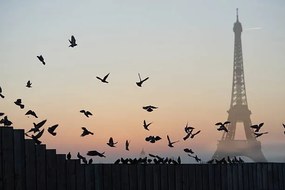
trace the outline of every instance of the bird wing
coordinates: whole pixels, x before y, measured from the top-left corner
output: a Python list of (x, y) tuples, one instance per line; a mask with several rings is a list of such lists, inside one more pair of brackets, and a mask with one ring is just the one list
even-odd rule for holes
[(80, 110), (81, 113), (85, 113), (85, 110)]
[(102, 81), (104, 79), (99, 78), (101, 77), (96, 76), (96, 78)]
[(114, 142), (112, 137), (110, 137), (109, 142), (111, 144), (115, 143)]
[(153, 106), (149, 106), (149, 108), (157, 109), (158, 107)]
[(36, 129), (37, 127), (38, 129), (42, 127), (46, 122), (48, 120), (44, 120), (39, 123), (37, 124), (34, 124)]
[(36, 135), (35, 136), (36, 139), (38, 139), (43, 135), (44, 131), (44, 129), (41, 131)]
[(108, 77), (110, 73), (109, 73), (103, 78), (104, 82)]
[(88, 115), (92, 115), (92, 113), (88, 111), (85, 113)]
[(0, 93), (2, 93), (2, 88), (0, 86)]
[(71, 38), (71, 43), (73, 43), (73, 45), (76, 41), (75, 37), (72, 35)]
[(226, 121), (225, 123), (224, 121), (224, 125), (232, 123), (230, 121)]
[(284, 128), (285, 128), (285, 124), (282, 123), (283, 127)]
[(260, 127), (261, 127), (265, 124), (263, 123), (261, 123), (257, 126)]
[(253, 125), (249, 127), (256, 129), (258, 128), (258, 125)]
[(53, 131), (58, 127), (58, 124), (54, 125), (48, 128)]
[(219, 125), (223, 125), (223, 123), (221, 122), (217, 122), (219, 123), (214, 124), (218, 126)]
[(25, 115), (28, 115), (32, 114), (32, 110), (28, 110)]
[(144, 82), (150, 78), (148, 77), (147, 77), (143, 80), (141, 81)]
[(202, 131), (200, 130), (195, 133), (192, 135), (196, 135), (200, 133)]
[(139, 72), (138, 75), (141, 82), (141, 77)]
[(170, 145), (171, 143), (169, 136), (167, 134), (167, 138)]

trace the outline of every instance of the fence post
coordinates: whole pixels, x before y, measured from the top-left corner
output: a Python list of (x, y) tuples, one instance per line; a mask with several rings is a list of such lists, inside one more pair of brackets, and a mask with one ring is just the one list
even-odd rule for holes
[(14, 132), (14, 153), (15, 163), (14, 161), (15, 169), (15, 189), (18, 190), (25, 190), (26, 184), (25, 185), (26, 179), (25, 181), (26, 176), (25, 172), (25, 147), (24, 130), (20, 129), (15, 129)]
[(76, 163), (76, 180), (77, 190), (83, 190), (87, 189), (85, 187), (85, 164), (81, 164), (79, 159)]
[(56, 190), (56, 183), (57, 185), (56, 178), (56, 171), (57, 161), (56, 154), (56, 150), (52, 149), (48, 149), (50, 150), (46, 150), (46, 178), (47, 190)]
[(67, 160), (66, 162), (67, 180), (67, 190), (76, 190), (76, 160), (74, 159), (70, 160)]
[(2, 151), (3, 153), (2, 148), (2, 128), (4, 127), (0, 127), (0, 139), (1, 137), (0, 142), (0, 189), (4, 189), (3, 184), (3, 168), (2, 161), (3, 163)]
[[(94, 176), (95, 176), (94, 170), (94, 166), (93, 164), (89, 164), (85, 166), (85, 182), (86, 190), (94, 190), (95, 188), (96, 181)], [(96, 188), (96, 190), (98, 189), (98, 190), (102, 188)]]
[(67, 190), (66, 187), (67, 189), (66, 176), (66, 155), (64, 154), (58, 154), (57, 157), (57, 175), (56, 173), (57, 177), (57, 189), (60, 190)]
[(25, 140), (25, 144), (26, 168), (26, 189), (29, 190), (36, 190), (36, 167), (35, 150), (35, 144), (33, 140), (31, 139), (27, 139)]
[(40, 190), (46, 190), (46, 146), (44, 145), (37, 145), (35, 146), (36, 156), (36, 169), (37, 179), (36, 181), (37, 185), (37, 189)]
[(103, 190), (103, 173), (102, 164), (94, 164), (94, 175), (95, 181), (94, 179), (95, 183), (95, 190)]

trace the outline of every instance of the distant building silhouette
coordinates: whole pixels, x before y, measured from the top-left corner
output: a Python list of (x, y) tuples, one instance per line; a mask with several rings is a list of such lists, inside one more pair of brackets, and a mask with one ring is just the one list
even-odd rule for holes
[[(222, 138), (218, 143), (216, 152), (214, 153), (213, 158), (219, 160), (225, 157), (230, 156), (230, 157), (237, 156), (245, 156), (253, 160), (253, 161), (266, 162), (266, 159), (263, 154), (261, 150), (261, 142), (257, 141), (252, 128), (250, 127), (252, 124), (250, 117), (251, 112), (248, 107), (245, 85), (243, 64), (242, 45), (241, 39), (242, 27), (238, 17), (238, 8), (237, 10), (237, 19), (234, 25), (233, 30), (235, 35), (234, 54), (233, 80), (232, 87), (231, 101), (230, 108), (228, 112), (228, 121), (232, 122), (228, 126), (228, 132), (224, 131)], [(242, 122), (244, 126), (246, 140), (235, 140), (236, 125), (238, 122)]]

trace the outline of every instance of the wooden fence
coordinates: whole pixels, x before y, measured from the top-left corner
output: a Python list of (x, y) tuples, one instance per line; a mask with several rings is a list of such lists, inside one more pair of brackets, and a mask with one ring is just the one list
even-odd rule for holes
[(89, 165), (81, 164), (79, 160), (66, 160), (66, 155), (62, 154), (56, 154), (56, 150), (52, 149), (46, 149), (46, 145), (35, 145), (32, 139), (24, 139), (24, 130), (20, 130), (9, 127), (0, 127), (0, 190), (102, 190), (185, 190), (251, 190), (285, 190), (285, 163), (254, 163), (232, 164), (192, 164), (170, 165), (154, 165), (156, 164), (140, 165), (90, 164)]

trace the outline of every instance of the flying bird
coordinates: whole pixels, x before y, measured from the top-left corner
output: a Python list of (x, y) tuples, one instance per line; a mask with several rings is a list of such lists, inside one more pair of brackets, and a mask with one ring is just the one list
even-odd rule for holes
[(139, 80), (141, 81), (137, 82), (136, 81), (137, 86), (142, 87), (142, 85), (145, 81), (149, 79), (149, 77), (145, 78), (146, 79), (141, 80), (141, 77), (139, 73), (138, 72)]
[(90, 134), (93, 135), (95, 134), (91, 132), (84, 127), (82, 127), (83, 133), (82, 131), (81, 137), (83, 137)]
[(99, 153), (98, 151), (94, 150), (90, 151), (88, 151), (87, 154), (89, 156), (93, 156), (106, 157), (104, 154), (105, 154), (105, 152)]
[[(283, 128), (285, 129), (285, 124), (282, 124)], [(284, 132), (285, 135), (285, 130)]]
[(43, 63), (41, 64), (45, 65), (46, 64), (42, 55), (36, 57)]
[(36, 117), (34, 118), (38, 118), (38, 117), (34, 111), (30, 110), (28, 111), (27, 111), (25, 115), (29, 115), (28, 116), (30, 115)]
[(146, 123), (145, 119), (143, 125), (144, 129), (149, 130), (148, 128), (152, 123), (152, 122), (150, 123)]
[(172, 145), (176, 143), (180, 141), (175, 141), (171, 142), (170, 138), (167, 134), (168, 146), (172, 148), (173, 147), (175, 147)]
[(42, 143), (39, 139), (43, 134), (44, 133), (44, 129), (41, 129), (43, 130), (39, 132), (35, 135), (33, 135), (31, 136), (35, 143), (38, 145)]
[(22, 109), (24, 108), (24, 104), (23, 106), (22, 101), (21, 99), (17, 99), (14, 103)]
[(69, 47), (73, 47), (72, 48), (76, 46), (77, 46), (75, 37), (72, 35), (71, 38), (71, 40), (69, 40), (70, 44)]
[(35, 132), (33, 133), (39, 132), (41, 127), (45, 124), (47, 120), (44, 120), (40, 122), (36, 124), (37, 123), (33, 123), (34, 127), (30, 129), (27, 133), (31, 132)]
[(58, 124), (54, 125), (48, 128), (48, 131), (51, 135), (56, 136), (57, 133), (53, 131), (55, 131), (55, 130), (58, 126)]
[(190, 133), (187, 133), (185, 137), (183, 137), (183, 139), (184, 141), (188, 139), (191, 135), (192, 132), (188, 132)]
[(129, 151), (129, 147), (130, 141), (126, 140), (125, 144), (125, 148), (128, 152)]
[(0, 86), (0, 96), (1, 98), (5, 98), (5, 97), (2, 93), (2, 88)]
[(188, 134), (192, 132), (194, 128), (195, 127), (188, 126), (188, 123), (187, 123), (184, 129), (184, 131)]
[(119, 142), (114, 142), (112, 137), (111, 136), (107, 144), (108, 145), (111, 147), (115, 147), (115, 143), (116, 144)]
[(264, 124), (265, 123), (259, 123), (261, 124), (252, 125), (251, 128), (252, 128), (256, 131), (253, 132), (259, 132), (259, 131)]
[(0, 112), (0, 116), (3, 116), (5, 113)]
[(9, 120), (7, 116), (4, 116), (4, 118), (0, 120), (0, 124), (3, 124), (5, 126), (11, 126), (13, 123)]
[(229, 123), (231, 122), (227, 121), (223, 123), (221, 122), (219, 122), (214, 125), (218, 126), (220, 127), (216, 130), (220, 131), (223, 130), (226, 132), (228, 132), (228, 129), (226, 127), (227, 124), (231, 124)]
[(197, 155), (193, 156), (189, 154), (188, 155), (188, 156), (193, 158), (197, 161), (195, 162), (201, 162), (201, 160)]
[(89, 111), (84, 110), (80, 110), (80, 112), (84, 114), (85, 116), (89, 118), (89, 116), (90, 116), (94, 115)]
[(192, 154), (194, 153), (192, 149), (185, 148), (184, 151), (184, 152)]
[(201, 132), (201, 130), (200, 130), (195, 133), (191, 134), (191, 137), (189, 138), (194, 138), (195, 136)]
[(29, 80), (26, 85), (27, 88), (31, 88), (32, 87), (32, 83), (29, 81), (31, 80)]
[(106, 76), (105, 75), (103, 79), (97, 76), (95, 77), (98, 79), (102, 82), (104, 83), (108, 83), (107, 79), (110, 73), (109, 72)]
[(268, 132), (264, 132), (260, 133), (254, 132), (256, 138), (257, 138), (265, 134), (268, 134)]
[(159, 108), (151, 105), (148, 106), (145, 106), (142, 108), (149, 112), (152, 112), (153, 110)]

